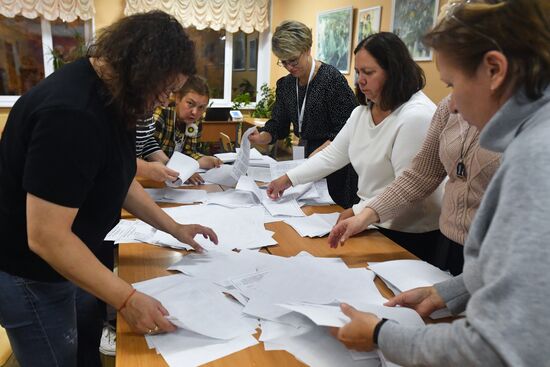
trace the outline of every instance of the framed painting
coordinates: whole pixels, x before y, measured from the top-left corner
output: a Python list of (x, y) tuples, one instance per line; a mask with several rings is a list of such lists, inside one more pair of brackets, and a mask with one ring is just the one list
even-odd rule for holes
[(349, 73), (350, 69), (351, 50), (352, 40), (352, 26), (353, 16), (352, 7), (343, 8), (318, 13), (317, 21), (317, 31), (316, 58), (335, 67), (341, 72), (345, 74)]
[(356, 30), (357, 38), (357, 44), (370, 35), (376, 33), (380, 32), (381, 10), (381, 6), (377, 6), (359, 10), (358, 12), (357, 31)]
[(246, 48), (245, 33), (241, 32), (233, 33), (233, 70), (237, 71), (241, 71), (245, 70), (246, 54)]
[(437, 18), (437, 13), (439, 4), (438, 0), (392, 0), (392, 18), (391, 31), (398, 35), (407, 46), (412, 56), (415, 61), (427, 61), (432, 60), (432, 51), (428, 48), (424, 46), (421, 40), (423, 35), (431, 28), (433, 27)]

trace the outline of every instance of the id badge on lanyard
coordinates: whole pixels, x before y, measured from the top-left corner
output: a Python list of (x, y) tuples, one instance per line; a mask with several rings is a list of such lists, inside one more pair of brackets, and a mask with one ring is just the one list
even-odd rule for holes
[(300, 109), (299, 102), (299, 96), (298, 77), (296, 80), (296, 91), (297, 99), (298, 119), (298, 131), (300, 135), (302, 131), (302, 126), (304, 115), (307, 96), (308, 88), (313, 76), (315, 68), (315, 59), (312, 59), (312, 64), (307, 84), (306, 85), (306, 89), (303, 102), (301, 107)]

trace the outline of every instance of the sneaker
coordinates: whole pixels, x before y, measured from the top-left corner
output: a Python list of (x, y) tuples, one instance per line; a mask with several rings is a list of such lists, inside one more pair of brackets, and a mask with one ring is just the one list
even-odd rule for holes
[(101, 338), (99, 350), (102, 354), (109, 356), (115, 356), (116, 352), (116, 332), (113, 326), (108, 324), (104, 326)]

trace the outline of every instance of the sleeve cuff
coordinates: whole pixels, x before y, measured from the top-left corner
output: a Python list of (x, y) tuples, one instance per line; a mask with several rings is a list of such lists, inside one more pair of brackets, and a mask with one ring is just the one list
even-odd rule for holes
[(470, 295), (464, 283), (462, 275), (460, 275), (446, 281), (435, 284), (434, 286), (438, 293), (443, 299), (448, 308), (452, 314), (456, 315), (464, 311), (468, 302)]

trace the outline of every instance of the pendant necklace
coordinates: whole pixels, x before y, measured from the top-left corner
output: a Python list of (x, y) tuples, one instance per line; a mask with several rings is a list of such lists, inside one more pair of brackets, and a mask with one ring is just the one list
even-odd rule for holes
[(464, 149), (470, 127), (470, 125), (468, 125), (468, 126), (464, 135), (463, 134), (463, 139), (461, 147), (460, 157), (457, 164), (456, 169), (456, 173), (457, 177), (462, 179), (466, 179), (467, 175), (466, 168), (464, 162), (464, 157), (473, 143), (473, 141), (469, 144), (465, 151)]

